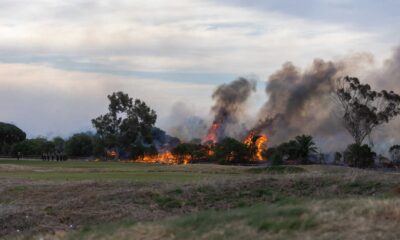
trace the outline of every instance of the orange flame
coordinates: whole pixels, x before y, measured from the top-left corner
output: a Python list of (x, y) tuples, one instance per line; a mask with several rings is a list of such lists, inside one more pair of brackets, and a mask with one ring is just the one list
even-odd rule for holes
[(114, 158), (118, 157), (118, 153), (114, 150), (109, 150), (106, 152), (106, 156), (110, 158)]
[(190, 163), (192, 159), (191, 155), (177, 156), (173, 154), (169, 151), (166, 152), (161, 154), (153, 155), (146, 155), (135, 160), (129, 162), (151, 163), (157, 163), (173, 165), (179, 164), (183, 164), (185, 165)]
[(260, 160), (264, 160), (262, 155), (263, 151), (265, 148), (266, 142), (268, 142), (268, 138), (267, 135), (263, 134), (255, 136), (257, 135), (253, 131), (249, 133), (249, 134), (244, 140), (243, 142), (248, 146), (255, 146), (255, 152), (253, 157), (257, 160), (262, 161)]
[(208, 133), (204, 139), (203, 138), (203, 143), (212, 142), (212, 143), (216, 143), (218, 140), (218, 129), (220, 128), (220, 124), (216, 122), (214, 122), (208, 132)]

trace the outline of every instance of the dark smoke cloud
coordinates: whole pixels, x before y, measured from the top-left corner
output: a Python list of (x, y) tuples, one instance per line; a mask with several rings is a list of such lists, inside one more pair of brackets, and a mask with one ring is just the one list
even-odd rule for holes
[[(400, 48), (397, 48), (391, 58), (385, 61), (384, 67), (370, 71), (374, 61), (372, 54), (359, 54), (336, 61), (315, 60), (309, 68), (303, 71), (296, 67), (291, 63), (285, 63), (280, 70), (270, 76), (266, 88), (266, 93), (269, 98), (261, 110), (259, 116), (260, 120), (253, 129), (258, 132), (264, 132), (268, 134), (273, 144), (278, 144), (300, 134), (308, 134), (313, 135), (320, 148), (324, 151), (344, 150), (347, 145), (353, 141), (351, 137), (342, 126), (339, 116), (335, 114), (337, 109), (333, 97), (335, 79), (348, 75), (357, 77), (361, 76), (361, 82), (370, 83), (374, 89), (380, 90), (385, 89), (400, 93)], [(376, 130), (371, 143), (375, 146), (375, 150), (384, 153), (391, 144), (400, 144), (400, 137), (397, 133), (400, 129), (400, 118), (396, 118), (388, 124), (382, 126)]]
[[(302, 70), (290, 62), (286, 63), (277, 71), (269, 77), (266, 88), (266, 92), (268, 99), (259, 112), (258, 120), (250, 130), (246, 128), (244, 123), (249, 123), (249, 119), (241, 119), (244, 112), (244, 104), (255, 89), (255, 82), (241, 78), (229, 84), (225, 84), (218, 87), (212, 96), (216, 104), (211, 108), (214, 115), (214, 123), (222, 124), (218, 133), (219, 139), (227, 135), (239, 139), (251, 131), (258, 133), (266, 133), (269, 137), (272, 146), (288, 140), (300, 134), (311, 134), (322, 151), (343, 151), (347, 145), (353, 142), (351, 137), (342, 126), (340, 117), (337, 113), (337, 106), (333, 100), (335, 83), (337, 79), (346, 76), (360, 77), (362, 83), (369, 83), (374, 89), (379, 90), (383, 89), (400, 93), (400, 46), (394, 52), (390, 59), (386, 60), (383, 67), (373, 70), (374, 58), (371, 54), (365, 53), (356, 54), (334, 61), (326, 61), (319, 59), (314, 60), (310, 67)], [(398, 133), (400, 129), (400, 117), (376, 130), (373, 136), (373, 143), (377, 152), (384, 153), (392, 144), (400, 144), (400, 137)], [(235, 129), (239, 134), (232, 133), (230, 129)]]
[(260, 120), (255, 127), (255, 131), (261, 132), (264, 131), (270, 136), (271, 142), (277, 144), (287, 140), (299, 134), (308, 134), (320, 136), (334, 136), (343, 130), (338, 122), (332, 114), (334, 108), (332, 100), (332, 95), (335, 80), (344, 73), (345, 65), (341, 62), (325, 61), (317, 58), (306, 71), (302, 71), (289, 62), (284, 64), (280, 70), (270, 76), (267, 83), (266, 92), (269, 98), (263, 107), (260, 112)]
[(227, 130), (230, 126), (238, 124), (240, 117), (244, 111), (244, 106), (249, 97), (256, 89), (256, 82), (245, 78), (240, 78), (228, 84), (223, 84), (218, 87), (213, 93), (212, 97), (215, 102), (214, 106), (212, 107), (212, 111), (214, 114), (214, 118), (213, 123), (216, 123), (220, 125), (218, 132), (218, 139), (219, 139), (227, 135)]

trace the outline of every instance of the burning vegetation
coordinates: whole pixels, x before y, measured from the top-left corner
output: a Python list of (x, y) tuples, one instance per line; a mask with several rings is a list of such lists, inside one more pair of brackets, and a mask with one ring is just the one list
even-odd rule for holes
[[(307, 69), (300, 69), (290, 62), (283, 64), (282, 68), (271, 75), (265, 89), (268, 99), (262, 106), (257, 115), (250, 118), (247, 111), (249, 99), (256, 89), (256, 81), (243, 78), (218, 86), (212, 94), (213, 104), (211, 108), (212, 117), (208, 128), (205, 120), (195, 115), (183, 113), (186, 120), (176, 122), (180, 127), (175, 128), (174, 135), (179, 136), (180, 139), (168, 135), (163, 131), (154, 127), (157, 117), (156, 113), (140, 100), (134, 100), (127, 95), (121, 92), (108, 96), (110, 103), (109, 108), (110, 112), (97, 118), (92, 121), (97, 131), (98, 140), (106, 150), (114, 149), (119, 159), (130, 159), (135, 162), (173, 164), (185, 164), (198, 162), (249, 163), (275, 159), (282, 160), (302, 159), (302, 162), (307, 162), (308, 152), (317, 155), (316, 151), (302, 151), (307, 148), (312, 150), (314, 142), (311, 136), (315, 136), (316, 140), (321, 148), (333, 152), (344, 148), (353, 136), (359, 145), (366, 139), (372, 139), (371, 132), (374, 127), (388, 122), (400, 113), (400, 97), (392, 91), (373, 91), (369, 85), (349, 82), (350, 88), (338, 87), (335, 83), (340, 79), (357, 79), (345, 76), (359, 68), (357, 64), (350, 64), (344, 60), (340, 61), (325, 61), (317, 58)], [(385, 69), (373, 75), (387, 80), (392, 76), (398, 76), (399, 56), (400, 50), (397, 50), (393, 58), (385, 64)], [(344, 109), (350, 109), (350, 113), (341, 113), (335, 118), (334, 113), (339, 109), (331, 97), (338, 94)], [(353, 94), (346, 94), (350, 90), (361, 94), (358, 98)], [(363, 133), (362, 138), (358, 139), (359, 132)], [(366, 104), (360, 96), (368, 100)]]
[(169, 150), (166, 152), (161, 154), (151, 155), (145, 155), (133, 161), (133, 162), (148, 163), (157, 163), (174, 165), (175, 164), (187, 164), (191, 162), (192, 158), (190, 155), (186, 155), (180, 156), (172, 154)]

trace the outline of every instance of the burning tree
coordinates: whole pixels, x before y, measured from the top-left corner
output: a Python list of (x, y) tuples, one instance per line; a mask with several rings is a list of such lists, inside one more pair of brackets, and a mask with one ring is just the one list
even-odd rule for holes
[(151, 133), (157, 118), (155, 111), (149, 108), (145, 103), (138, 99), (133, 100), (129, 95), (122, 92), (116, 92), (108, 96), (109, 102), (109, 112), (92, 120), (92, 122), (97, 131), (97, 133), (104, 143), (109, 148), (118, 148), (129, 149), (133, 147), (132, 145), (136, 143), (141, 144), (144, 142), (151, 143)]
[(361, 145), (365, 138), (370, 136), (373, 129), (382, 124), (388, 122), (400, 113), (400, 96), (392, 91), (389, 92), (385, 90), (378, 92), (371, 90), (371, 87), (367, 84), (361, 84), (358, 78), (350, 77), (347, 76), (338, 80), (336, 86), (335, 97), (339, 107), (343, 125), (355, 140), (356, 144)]
[(254, 160), (264, 160), (263, 154), (265, 149), (265, 144), (268, 140), (268, 138), (265, 134), (255, 135), (257, 134), (253, 131), (251, 131), (248, 136), (244, 139), (244, 144), (248, 147), (250, 152), (253, 159)]

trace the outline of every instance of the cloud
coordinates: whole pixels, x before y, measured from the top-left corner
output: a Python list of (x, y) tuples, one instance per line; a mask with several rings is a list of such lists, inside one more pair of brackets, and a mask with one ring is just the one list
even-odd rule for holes
[[(308, 20), (267, 10), (262, 11), (207, 1), (193, 0), (184, 0), (168, 1), (150, 0), (145, 3), (138, 1), (101, 1), (87, 0), (66, 2), (62, 1), (41, 1), (33, 3), (1, 1), (0, 20), (0, 53), (9, 56), (19, 56), (19, 61), (29, 61), (31, 55), (47, 56), (47, 63), (52, 65), (52, 57), (63, 56), (76, 63), (86, 63), (106, 65), (118, 70), (206, 72), (245, 74), (255, 73), (265, 77), (289, 59), (304, 65), (316, 56), (325, 58), (334, 55), (340, 55), (377, 45), (379, 37), (370, 32), (356, 31), (341, 24), (323, 23), (313, 20)], [(3, 56), (3, 62), (8, 58)]]
[(169, 114), (169, 110), (177, 101), (191, 103), (204, 113), (208, 113), (208, 106), (212, 103), (208, 99), (213, 86), (204, 84), (182, 83), (167, 82), (154, 79), (139, 79), (131, 77), (118, 77), (110, 75), (59, 70), (43, 66), (35, 66), (24, 64), (0, 64), (0, 74), (1, 78), (0, 85), (0, 121), (12, 122), (24, 129), (31, 136), (43, 135), (48, 136), (54, 136), (59, 134), (66, 136), (77, 131), (91, 130), (91, 119), (107, 111), (107, 94), (121, 90), (128, 93), (134, 98), (140, 98), (157, 111), (159, 118), (158, 125), (165, 126), (168, 122), (163, 122), (163, 118)]
[[(288, 60), (295, 62), (296, 66), (304, 67), (316, 57), (327, 59), (355, 52), (373, 49), (379, 56), (388, 53), (387, 41), (383, 41), (379, 33), (356, 29), (343, 23), (321, 21), (270, 9), (249, 8), (228, 4), (223, 1), (187, 0), (164, 1), (158, 0), (137, 1), (115, 0), (79, 0), (73, 1), (47, 0), (29, 1), (0, 0), (0, 108), (0, 121), (16, 122), (32, 136), (41, 135), (69, 134), (76, 131), (90, 129), (90, 119), (105, 111), (107, 94), (117, 90), (123, 90), (149, 103), (159, 114), (160, 125), (166, 125), (163, 118), (175, 102), (180, 101), (196, 106), (196, 110), (207, 115), (211, 104), (211, 94), (216, 85), (241, 76), (255, 75), (265, 79)], [(253, 106), (260, 106), (265, 99), (257, 92), (258, 100)]]

